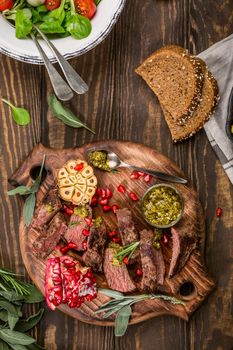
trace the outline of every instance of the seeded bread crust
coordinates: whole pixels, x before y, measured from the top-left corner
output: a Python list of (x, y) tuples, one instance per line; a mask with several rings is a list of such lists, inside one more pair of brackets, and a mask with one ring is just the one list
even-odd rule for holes
[[(140, 75), (146, 82), (157, 96), (161, 104), (166, 106), (167, 111), (171, 114), (172, 118), (180, 125), (184, 124), (187, 120), (191, 118), (195, 110), (200, 102), (204, 80), (204, 75), (206, 68), (205, 63), (195, 57), (188, 54), (188, 51), (178, 46), (170, 45), (171, 46), (166, 46), (156, 51), (148, 58), (136, 69), (136, 73)], [(182, 81), (177, 83), (184, 86), (187, 92), (186, 95), (186, 100), (182, 99), (183, 107), (180, 103), (181, 99), (178, 93), (176, 95), (172, 89), (174, 89), (174, 80), (172, 79), (176, 74)], [(189, 85), (186, 81), (179, 72), (182, 69), (188, 71)], [(174, 62), (179, 67), (179, 71), (177, 73), (177, 68), (172, 63)], [(170, 99), (171, 95), (174, 101)]]
[(206, 70), (203, 91), (202, 99), (194, 114), (192, 118), (187, 121), (184, 125), (178, 125), (174, 120), (171, 115), (163, 105), (162, 108), (165, 118), (170, 130), (172, 135), (172, 139), (174, 143), (182, 141), (187, 139), (191, 137), (199, 131), (209, 119), (214, 112), (218, 103), (219, 99), (219, 92), (217, 83), (210, 71)]

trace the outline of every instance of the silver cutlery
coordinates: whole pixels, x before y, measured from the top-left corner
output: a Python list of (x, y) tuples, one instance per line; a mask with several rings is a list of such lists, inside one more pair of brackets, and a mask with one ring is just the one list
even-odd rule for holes
[(118, 168), (130, 168), (137, 171), (141, 171), (158, 178), (169, 182), (185, 184), (187, 183), (187, 180), (183, 178), (174, 175), (170, 175), (165, 173), (159, 172), (155, 170), (136, 166), (128, 164), (122, 161), (114, 152), (106, 150), (107, 149), (98, 149), (94, 148), (96, 149), (89, 150), (89, 153), (95, 151), (101, 151), (107, 153), (107, 157), (109, 166), (111, 170), (114, 170)]

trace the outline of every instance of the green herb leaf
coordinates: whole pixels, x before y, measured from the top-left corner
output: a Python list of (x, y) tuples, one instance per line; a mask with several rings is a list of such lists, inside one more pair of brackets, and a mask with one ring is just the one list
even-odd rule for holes
[(98, 6), (101, 1), (102, 0), (95, 0), (95, 4)]
[(49, 21), (43, 22), (38, 26), (41, 31), (46, 34), (52, 34), (65, 33), (65, 30), (60, 23), (60, 21), (55, 19)]
[[(28, 111), (26, 109), (14, 106), (13, 104), (5, 99), (2, 98), (2, 101), (11, 107), (13, 112), (13, 118), (15, 122), (19, 125), (26, 125), (30, 123), (30, 115)], [(21, 11), (20, 9), (19, 11)]]
[(4, 321), (2, 322), (7, 322), (8, 318), (8, 312), (5, 310), (0, 310), (0, 320)]
[(13, 290), (14, 291), (7, 290), (5, 291), (0, 291), (0, 295), (2, 296), (10, 302), (17, 302), (25, 300), (23, 296), (18, 294)]
[(34, 343), (34, 344), (27, 345), (27, 349), (32, 350), (45, 350), (45, 348), (38, 345), (39, 344)]
[(91, 132), (93, 133), (95, 132), (90, 129), (75, 116), (71, 110), (67, 108), (58, 100), (54, 94), (53, 94), (49, 96), (48, 101), (50, 107), (53, 114), (65, 124), (72, 127), (77, 128), (81, 128), (81, 127), (85, 128)]
[(32, 23), (28, 16), (23, 10), (19, 9), (18, 9), (16, 13), (15, 25), (16, 29), (16, 36), (18, 39), (22, 39), (27, 38), (28, 34), (32, 31)]
[(125, 333), (127, 329), (130, 317), (132, 313), (132, 309), (131, 306), (127, 305), (120, 310), (119, 310), (116, 316), (115, 323), (115, 336), (123, 336)]
[(11, 329), (0, 329), (0, 338), (9, 344), (18, 345), (27, 345), (31, 344), (35, 342), (35, 341), (36, 340), (31, 337), (19, 332), (10, 330)]
[(24, 320), (24, 319), (19, 321), (16, 326), (15, 329), (17, 331), (22, 332), (26, 332), (28, 331), (36, 325), (41, 319), (43, 315), (44, 311), (44, 309), (40, 309), (37, 313), (29, 317), (28, 319)]
[(23, 186), (18, 186), (18, 187), (14, 189), (7, 192), (7, 194), (11, 196), (14, 195), (18, 194), (23, 195), (27, 195), (31, 193), (31, 189), (29, 187)]
[(36, 287), (36, 286), (31, 284), (27, 284), (27, 286), (26, 286), (29, 293), (30, 294), (25, 295), (24, 297), (24, 301), (27, 303), (39, 303), (43, 301), (44, 301), (44, 297), (41, 293)]
[(72, 13), (67, 20), (66, 25), (66, 30), (76, 39), (80, 40), (85, 38), (89, 36), (92, 30), (92, 28), (91, 21), (87, 18), (76, 13)]
[(124, 295), (121, 293), (120, 292), (108, 289), (99, 288), (98, 291), (99, 292), (107, 296), (117, 299), (124, 299)]
[(10, 348), (7, 343), (0, 339), (0, 349), (3, 350), (10, 350)]
[(12, 330), (16, 327), (15, 326), (19, 319), (19, 316), (18, 316), (8, 313), (8, 323), (11, 330)]
[(33, 217), (35, 207), (36, 199), (34, 192), (27, 197), (27, 198), (25, 202), (24, 209), (24, 222), (26, 226), (29, 226)]
[(12, 344), (10, 345), (13, 350), (27, 350), (27, 347), (23, 345), (19, 345), (13, 344), (15, 345)]
[(23, 314), (19, 315), (18, 316), (18, 311), (16, 307), (11, 303), (5, 300), (0, 300), (0, 308), (4, 309), (5, 310), (9, 313), (15, 316), (16, 317), (20, 316)]

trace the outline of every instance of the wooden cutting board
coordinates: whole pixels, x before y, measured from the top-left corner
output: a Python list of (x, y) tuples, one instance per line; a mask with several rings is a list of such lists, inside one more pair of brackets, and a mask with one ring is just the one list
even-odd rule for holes
[[(21, 166), (10, 178), (9, 182), (14, 185), (29, 185), (38, 172), (44, 155), (46, 155), (45, 178), (37, 195), (37, 201), (47, 192), (49, 187), (54, 182), (55, 170), (61, 168), (69, 159), (86, 159), (87, 151), (93, 147), (106, 148), (117, 153), (122, 160), (129, 163), (184, 177), (182, 171), (169, 159), (155, 151), (143, 145), (129, 142), (106, 141), (85, 145), (79, 148), (65, 149), (49, 149), (40, 144), (36, 146)], [(134, 305), (132, 318), (130, 323), (137, 323), (156, 316), (166, 314), (175, 315), (187, 320), (213, 289), (215, 283), (208, 277), (203, 265), (200, 250), (195, 250), (181, 271), (172, 278), (165, 277), (163, 292), (185, 301), (185, 305), (174, 305), (169, 302), (157, 299), (144, 301)], [(128, 190), (135, 192), (140, 198), (148, 187), (155, 183), (155, 179), (148, 185), (141, 179), (133, 181), (129, 178), (130, 170), (122, 169), (117, 173), (112, 174), (95, 170), (99, 187), (109, 187), (114, 191), (112, 203), (116, 203), (123, 207), (131, 208), (140, 228), (148, 227), (141, 216), (137, 203), (131, 201), (127, 196), (123, 196), (116, 189), (119, 184), (124, 184)], [(32, 252), (32, 244), (35, 239), (32, 235), (28, 236), (28, 230), (25, 226), (22, 216), (19, 230), (20, 244), (23, 260), (30, 277), (40, 290), (45, 295), (44, 281), (46, 261), (37, 258)], [(110, 299), (99, 292), (98, 297), (91, 302), (86, 302), (78, 309), (70, 309), (67, 305), (62, 305), (58, 309), (73, 317), (85, 322), (100, 325), (114, 325), (114, 316), (104, 320), (94, 312), (104, 303)], [(183, 195), (185, 203), (185, 212), (188, 216), (188, 209), (195, 205), (197, 211), (198, 219), (194, 224), (194, 230), (204, 239), (204, 221), (202, 209), (194, 190), (188, 186), (177, 185)], [(172, 243), (171, 238), (168, 246), (161, 246), (166, 266), (166, 277), (168, 272), (172, 251)], [(116, 229), (116, 216), (112, 213), (107, 213), (104, 218), (109, 229)], [(98, 286), (107, 288), (105, 276), (100, 274), (96, 276)], [(97, 211), (101, 215), (103, 210), (98, 207)]]

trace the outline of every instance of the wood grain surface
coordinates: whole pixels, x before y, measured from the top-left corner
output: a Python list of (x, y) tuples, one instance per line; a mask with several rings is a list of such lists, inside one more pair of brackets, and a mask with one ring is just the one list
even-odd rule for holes
[[(26, 127), (20, 127), (14, 124), (7, 106), (0, 103), (1, 124), (0, 133), (0, 222), (1, 226), (0, 255), (0, 264), (25, 275), (28, 280), (20, 252), (18, 232), (23, 201), (19, 198), (9, 197), (5, 194), (9, 187), (7, 179), (17, 168), (32, 148), (39, 142), (51, 147), (74, 147), (93, 140), (110, 139), (128, 140), (143, 143), (163, 153), (176, 162), (190, 179), (198, 193), (205, 211), (206, 223), (205, 256), (210, 275), (218, 282), (217, 287), (204, 304), (197, 310), (188, 323), (172, 316), (158, 317), (137, 325), (132, 325), (125, 336), (121, 338), (115, 338), (113, 328), (88, 325), (70, 318), (58, 311), (54, 313), (46, 310), (44, 319), (33, 333), (48, 350), (136, 350), (174, 350), (231, 350), (233, 346), (232, 297), (233, 282), (232, 277), (233, 258), (232, 251), (233, 189), (202, 130), (191, 140), (175, 146), (172, 143), (158, 103), (154, 95), (134, 72), (134, 68), (153, 51), (164, 44), (178, 44), (188, 48), (191, 52), (198, 53), (233, 32), (233, 1), (227, 0), (128, 0), (122, 15), (109, 37), (95, 49), (84, 56), (71, 61), (72, 65), (80, 73), (90, 86), (88, 94), (84, 96), (76, 96), (71, 103), (73, 108), (96, 132), (95, 136), (83, 130), (75, 130), (65, 126), (51, 115), (46, 102), (51, 86), (44, 67), (31, 66), (0, 55), (0, 94), (16, 104), (29, 108), (32, 116), (32, 123)], [(217, 206), (223, 207), (223, 215), (221, 219), (216, 219), (215, 212)], [(35, 306), (31, 306), (28, 310), (32, 311)]]
[[(186, 305), (176, 305), (160, 300), (148, 300), (134, 305), (130, 323), (135, 324), (157, 316), (166, 315), (174, 315), (187, 320), (198, 307), (202, 304), (214, 287), (214, 282), (207, 276), (200, 253), (200, 245), (197, 241), (203, 242), (203, 237), (205, 232), (203, 212), (201, 205), (194, 190), (187, 185), (175, 184), (176, 188), (182, 193), (184, 204), (184, 211), (180, 223), (182, 230), (186, 230), (192, 238), (196, 238), (197, 248), (190, 253), (184, 261), (184, 267), (172, 278), (168, 278), (172, 252), (172, 243), (170, 239), (168, 246), (161, 246), (166, 271), (164, 284), (161, 288), (162, 292), (184, 301)], [(47, 174), (37, 194), (37, 202), (39, 204), (56, 180), (58, 171), (71, 159), (87, 159), (88, 151), (95, 149), (105, 149), (116, 152), (123, 161), (140, 166), (173, 175), (184, 176), (182, 172), (173, 162), (154, 150), (138, 143), (115, 141), (106, 141), (88, 144), (78, 148), (54, 149), (46, 148), (41, 144), (36, 146), (19, 168), (9, 180), (10, 183), (27, 186), (31, 185), (33, 170), (39, 167), (45, 154), (46, 157), (45, 169)], [(139, 231), (143, 229), (151, 229), (150, 225), (146, 224), (141, 214), (140, 205), (131, 201), (128, 196), (120, 194), (116, 189), (120, 184), (124, 184), (129, 192), (135, 192), (140, 199), (150, 186), (161, 181), (154, 179), (148, 185), (143, 181), (132, 181), (129, 176), (131, 172), (129, 169), (122, 169), (117, 173), (113, 174), (95, 169), (95, 174), (100, 188), (110, 188), (113, 193), (112, 201), (122, 208), (130, 208)], [(36, 256), (33, 245), (38, 235), (35, 230), (25, 226), (22, 214), (19, 231), (20, 247), (25, 267), (30, 277), (45, 296), (45, 282), (46, 259)], [(58, 309), (75, 318), (87, 323), (105, 326), (114, 324), (114, 315), (104, 320), (101, 315), (95, 314), (95, 310), (111, 299), (98, 293), (97, 298), (84, 304), (79, 308), (72, 309), (65, 305), (60, 305)], [(115, 213), (109, 213), (103, 216), (109, 231), (115, 230), (118, 224)], [(103, 274), (95, 274), (98, 288), (107, 288), (107, 283)], [(103, 215), (102, 209), (98, 207), (94, 209), (94, 215)], [(49, 258), (57, 255), (57, 251), (52, 251)], [(193, 286), (193, 290), (187, 291), (187, 285)], [(74, 258), (78, 258), (78, 254), (73, 253)]]

